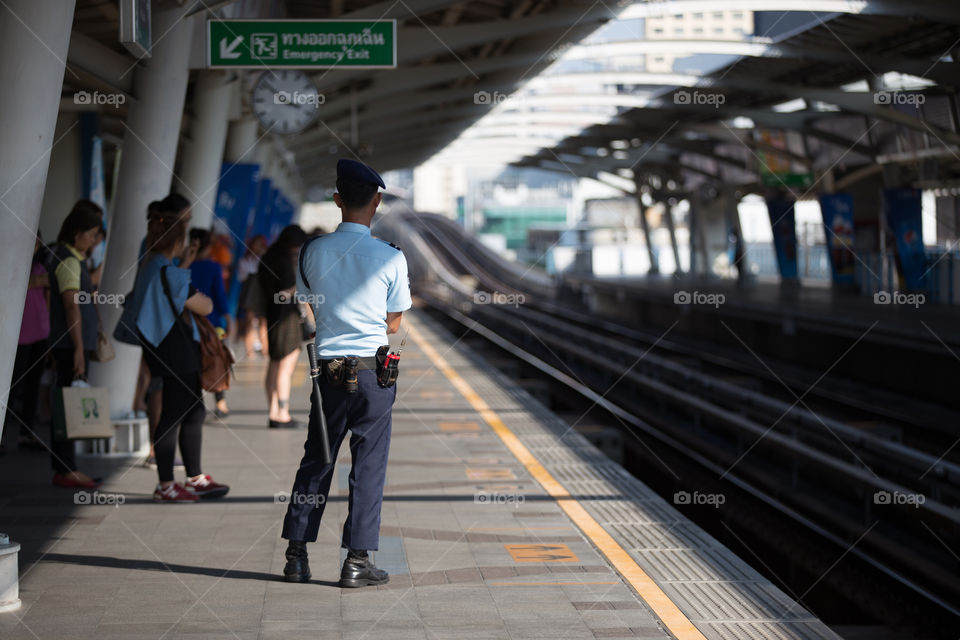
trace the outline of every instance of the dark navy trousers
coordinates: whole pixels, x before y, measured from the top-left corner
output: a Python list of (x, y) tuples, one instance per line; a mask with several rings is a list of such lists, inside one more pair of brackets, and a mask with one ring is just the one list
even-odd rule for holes
[[(375, 371), (361, 369), (358, 373), (358, 391), (348, 394), (342, 385), (329, 383), (321, 376), (319, 383), (334, 459), (349, 429), (351, 435), (349, 444), (352, 457), (352, 466), (349, 478), (348, 514), (343, 528), (342, 543), (345, 548), (378, 550), (382, 502), (392, 425), (392, 408), (396, 395), (396, 385), (385, 390), (377, 384)], [(283, 525), (282, 537), (289, 540), (316, 541), (331, 483), (335, 464), (324, 465), (318, 418), (316, 411), (316, 398), (312, 398), (312, 407), (305, 450), (294, 484)]]

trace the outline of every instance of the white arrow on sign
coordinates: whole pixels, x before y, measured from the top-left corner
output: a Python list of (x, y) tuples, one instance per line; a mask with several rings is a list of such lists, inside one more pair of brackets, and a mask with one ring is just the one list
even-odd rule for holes
[(223, 59), (238, 59), (242, 54), (235, 49), (242, 43), (243, 38), (242, 36), (238, 36), (228, 45), (226, 37), (220, 40), (220, 57)]

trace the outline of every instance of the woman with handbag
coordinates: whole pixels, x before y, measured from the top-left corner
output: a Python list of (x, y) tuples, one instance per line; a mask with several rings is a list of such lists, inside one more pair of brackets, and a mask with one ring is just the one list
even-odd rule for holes
[[(48, 271), (53, 275), (50, 279), (50, 329), (49, 342), (56, 372), (56, 388), (70, 387), (76, 380), (85, 380), (89, 363), (96, 353), (99, 333), (99, 321), (95, 303), (95, 287), (86, 264), (86, 252), (97, 242), (102, 230), (102, 213), (97, 205), (88, 201), (80, 201), (75, 205), (62, 224), (49, 258)], [(100, 481), (77, 470), (73, 441), (58, 436), (51, 421), (51, 460), (54, 471), (53, 484), (68, 488), (96, 488)]]
[[(178, 267), (172, 260), (184, 250), (191, 205), (183, 196), (172, 194), (159, 203), (157, 222), (149, 227), (146, 245), (148, 250), (137, 276), (131, 300), (127, 302), (121, 322), (132, 323), (143, 344), (144, 356), (152, 376), (162, 379), (162, 407), (154, 438), (154, 444), (159, 482), (152, 497), (158, 502), (193, 502), (201, 498), (218, 498), (226, 495), (230, 487), (216, 482), (201, 470), (202, 427), (206, 412), (202, 398), (200, 337), (193, 314), (204, 317), (213, 310), (212, 300), (190, 285), (190, 265), (196, 252), (186, 251)], [(178, 442), (188, 478), (183, 484), (174, 482), (173, 465)]]

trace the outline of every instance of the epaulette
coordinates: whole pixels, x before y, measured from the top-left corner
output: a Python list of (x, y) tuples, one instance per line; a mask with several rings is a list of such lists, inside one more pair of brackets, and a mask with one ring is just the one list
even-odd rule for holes
[(375, 238), (378, 240), (385, 243), (394, 248), (397, 250), (402, 252), (402, 249), (397, 245), (391, 242), (385, 240), (381, 238)]

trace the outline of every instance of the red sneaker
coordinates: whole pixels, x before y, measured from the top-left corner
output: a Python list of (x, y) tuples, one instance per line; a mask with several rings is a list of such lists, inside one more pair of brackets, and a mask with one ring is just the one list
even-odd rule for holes
[(83, 481), (76, 479), (72, 473), (55, 473), (53, 477), (53, 484), (56, 486), (66, 488), (83, 488), (88, 489), (100, 487), (100, 478), (95, 478), (90, 481)]
[(164, 488), (158, 485), (153, 495), (154, 502), (169, 502), (192, 503), (198, 501), (198, 496), (188, 491), (180, 484), (175, 483)]
[(225, 496), (229, 491), (229, 486), (222, 484), (213, 481), (211, 475), (203, 475), (196, 479), (188, 479), (184, 486), (185, 490), (200, 498), (207, 499), (219, 498)]

